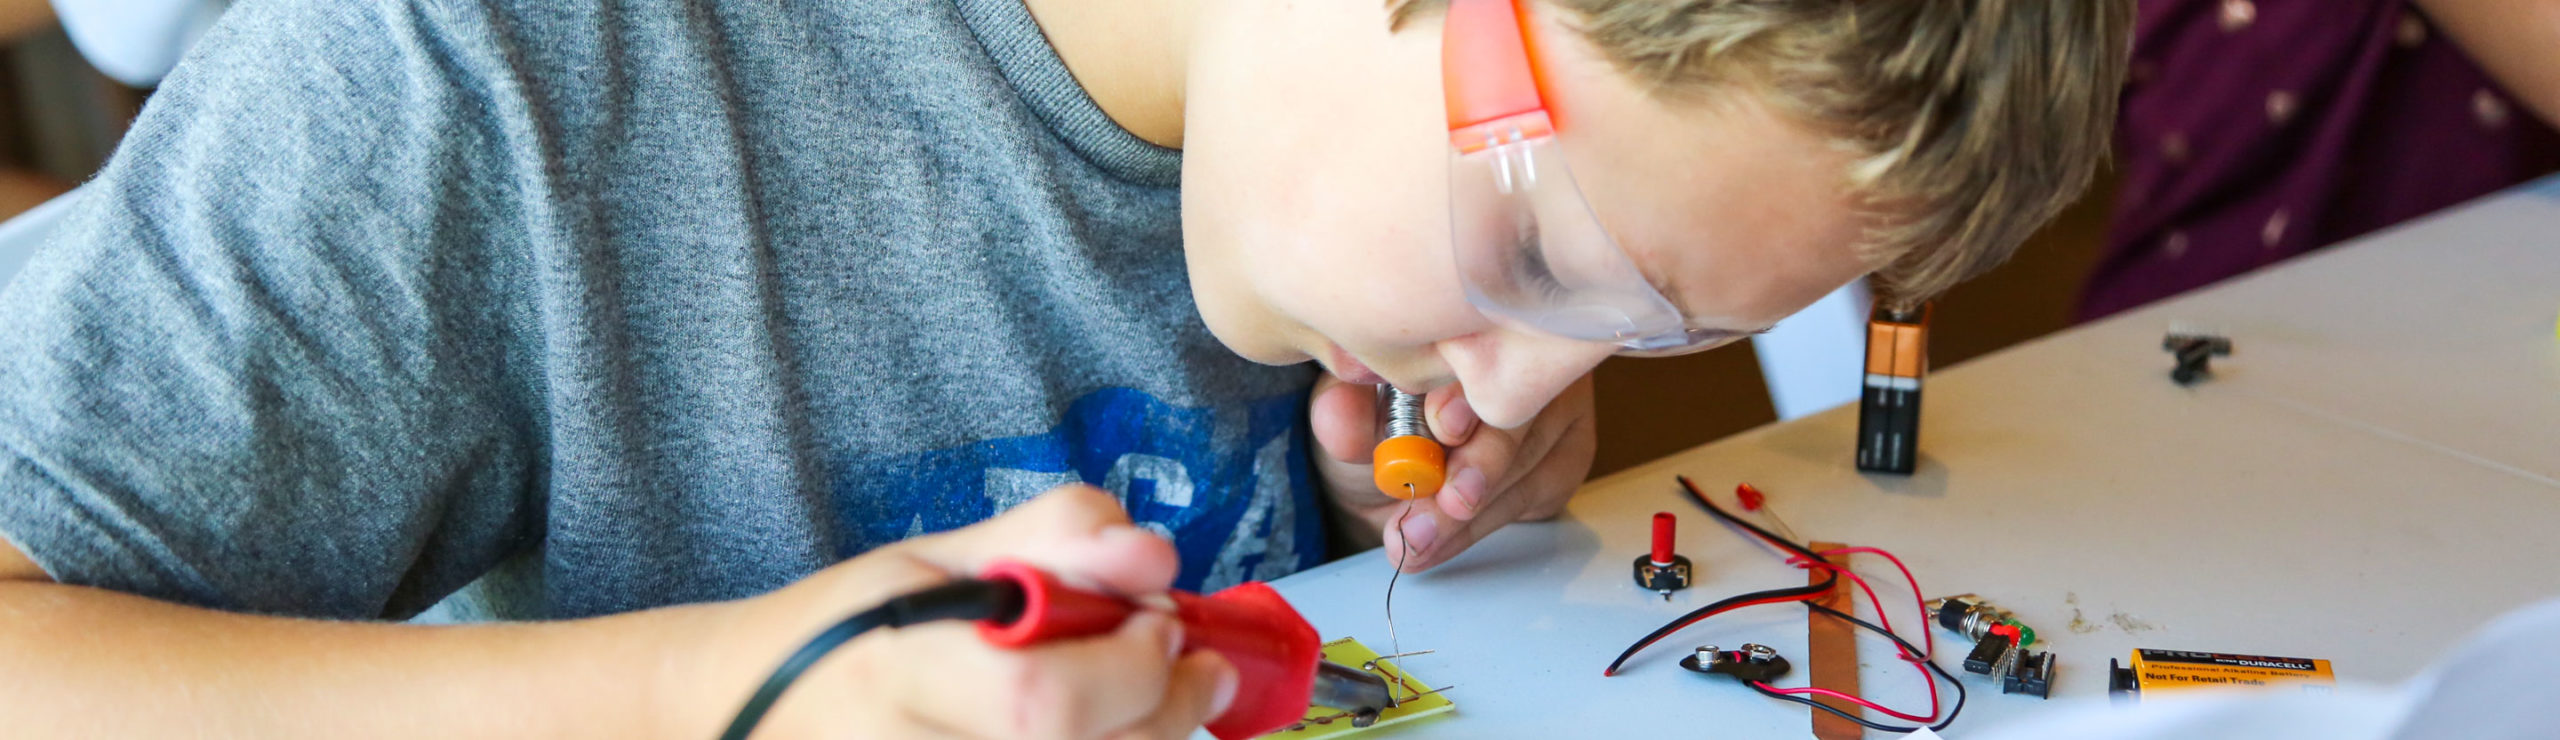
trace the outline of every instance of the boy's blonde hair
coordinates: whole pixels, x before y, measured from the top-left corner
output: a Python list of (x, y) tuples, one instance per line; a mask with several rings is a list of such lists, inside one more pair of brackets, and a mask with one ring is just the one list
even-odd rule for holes
[[(1720, 91), (1746, 91), (1821, 132), (1857, 158), (1847, 178), (1859, 201), (1878, 217), (1861, 249), (1877, 269), (1878, 291), (1900, 303), (1927, 298), (2001, 263), (2038, 227), (2079, 196), (2106, 155), (2129, 49), (2133, 0), (1541, 0), (1570, 12), (1567, 20), (1620, 69), (1668, 100), (1713, 100)], [(1443, 0), (1387, 0), (1393, 25), (1440, 6)]]

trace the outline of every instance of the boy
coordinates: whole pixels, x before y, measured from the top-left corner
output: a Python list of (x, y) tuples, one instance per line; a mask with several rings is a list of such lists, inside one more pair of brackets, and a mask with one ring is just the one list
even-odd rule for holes
[[(1319, 557), (1323, 506), (1357, 520), (1414, 571), (1444, 562), (1498, 525), (1557, 513), (1591, 457), (1589, 369), (1611, 353), (1696, 351), (1748, 335), (1864, 272), (1913, 297), (1990, 266), (2081, 186), (2101, 153), (2124, 41), (2122, 3), (1526, 1), (1509, 44), (1526, 47), (1582, 197), (1512, 204), (1459, 190), (1487, 176), (1450, 152), (1437, 6), (1287, 3), (750, 0), (712, 4), (268, 0), (237, 6), (156, 99), (59, 241), (8, 292), (0, 423), (0, 673), (23, 678), (0, 702), (17, 729), (103, 734), (707, 736), (782, 655), (834, 618), (1008, 556), (1132, 597), (1287, 574)], [(799, 681), (762, 727), (769, 735), (1180, 736), (1232, 700), (1234, 676), (1213, 654), (1179, 655), (1176, 623), (1152, 612), (1105, 637), (1001, 653), (948, 624), (863, 636)], [(1449, 483), (1410, 514), (1367, 484), (1368, 386), (1380, 381), (1431, 392), (1431, 425), (1452, 448)], [(460, 616), (555, 620), (436, 627), (288, 618), (402, 619), (440, 602)], [(1592, 333), (1591, 307), (1649, 306), (1646, 332)], [(1533, 217), (1545, 244), (1452, 235)], [(1560, 234), (1605, 231), (1604, 249), (1559, 254)], [(1563, 182), (1550, 155), (1524, 192)]]

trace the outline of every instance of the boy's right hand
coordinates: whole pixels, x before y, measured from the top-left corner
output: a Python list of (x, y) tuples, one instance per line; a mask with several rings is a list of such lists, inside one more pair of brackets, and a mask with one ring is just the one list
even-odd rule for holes
[(1237, 673), (1221, 656), (1204, 650), (1181, 655), (1182, 629), (1166, 596), (1180, 565), (1170, 542), (1133, 526), (1114, 498), (1090, 486), (1069, 486), (1052, 491), (984, 523), (881, 547), (768, 595), (713, 607), (727, 612), (709, 617), (717, 634), (696, 647), (712, 653), (665, 680), (671, 691), (694, 691), (695, 718), (681, 723), (714, 737), (782, 658), (837, 620), (905, 593), (976, 573), (998, 558), (1017, 559), (1052, 573), (1070, 585), (1128, 596), (1149, 606), (1110, 634), (1010, 651), (986, 645), (967, 622), (934, 623), (865, 633), (820, 661), (787, 690), (754, 734), (758, 737), (1184, 738), (1226, 709), (1237, 691)]

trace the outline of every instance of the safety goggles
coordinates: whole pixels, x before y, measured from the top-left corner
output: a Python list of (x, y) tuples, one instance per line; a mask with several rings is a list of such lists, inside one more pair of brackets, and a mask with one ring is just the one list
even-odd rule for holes
[(1450, 212), (1456, 263), (1470, 303), (1490, 317), (1570, 339), (1616, 343), (1622, 354), (1657, 356), (1695, 352), (1729, 343), (1745, 334), (1717, 328), (1695, 327), (1644, 275), (1604, 229), (1578, 189), (1541, 94), (1520, 0), (1449, 0), (1444, 20), (1443, 77), (1451, 145)]

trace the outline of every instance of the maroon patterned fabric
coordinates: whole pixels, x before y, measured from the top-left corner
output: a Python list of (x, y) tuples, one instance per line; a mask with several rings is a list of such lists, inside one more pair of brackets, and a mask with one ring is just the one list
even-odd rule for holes
[(2106, 252), (2083, 294), (2082, 317), (2094, 318), (2207, 284), (2560, 169), (2560, 136), (2502, 90), (2403, 0), (2143, 0), (2118, 135), (2120, 184)]

